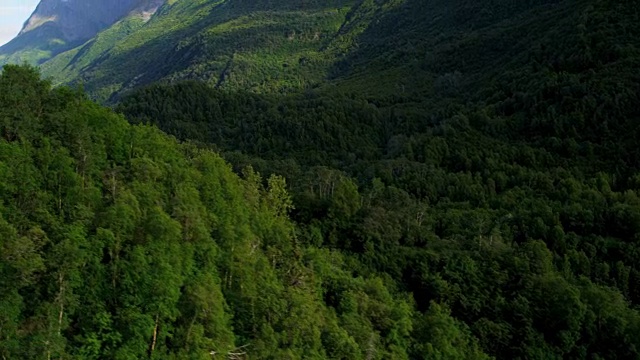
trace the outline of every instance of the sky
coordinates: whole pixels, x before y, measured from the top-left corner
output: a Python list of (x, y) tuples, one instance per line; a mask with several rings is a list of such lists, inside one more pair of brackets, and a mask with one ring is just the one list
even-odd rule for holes
[(23, 24), (35, 9), (40, 0), (0, 0), (0, 45), (2, 45), (9, 41), (18, 34), (21, 29)]

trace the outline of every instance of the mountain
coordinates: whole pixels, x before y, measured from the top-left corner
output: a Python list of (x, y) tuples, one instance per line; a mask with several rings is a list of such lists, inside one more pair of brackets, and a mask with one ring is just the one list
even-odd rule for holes
[(41, 63), (61, 53), (84, 43), (92, 38), (102, 30), (110, 27), (124, 17), (134, 15), (140, 16), (145, 19), (155, 12), (165, 0), (115, 0), (111, 1), (93, 0), (42, 0), (24, 25), (18, 36), (0, 48), (0, 63), (18, 62)]
[[(319, 87), (345, 79), (351, 84), (358, 82), (362, 72), (368, 71), (368, 64), (356, 62), (351, 69), (345, 66), (357, 57), (373, 55), (375, 70), (396, 78), (405, 78), (404, 84), (393, 81), (380, 88), (390, 95), (401, 88), (407, 93), (428, 93), (431, 74), (420, 70), (426, 55), (427, 42), (433, 31), (444, 31), (443, 36), (455, 31), (457, 18), (443, 17), (437, 14), (463, 11), (472, 13), (474, 5), (459, 1), (453, 3), (394, 0), (309, 0), (294, 2), (279, 0), (183, 0), (167, 2), (147, 22), (137, 16), (126, 16), (89, 40), (67, 50), (42, 63), (43, 75), (53, 77), (56, 84), (79, 82), (96, 98), (105, 101), (127, 90), (157, 81), (202, 80), (218, 88), (241, 89), (263, 93), (290, 93)], [(396, 52), (373, 37), (377, 32), (390, 36), (388, 44), (415, 43), (410, 46), (401, 45), (404, 55), (413, 59), (394, 59)], [(25, 59), (7, 49), (14, 61)], [(362, 50), (374, 52), (363, 55)], [(435, 23), (423, 21), (431, 18)]]
[[(523, 66), (531, 57), (540, 55), (540, 47), (556, 40), (569, 44), (579, 35), (576, 26), (584, 25), (582, 14), (602, 1), (541, 0), (518, 2), (496, 0), (476, 2), (464, 0), (443, 1), (401, 0), (308, 0), (295, 2), (280, 0), (179, 0), (166, 2), (148, 19), (128, 10), (140, 6), (135, 2), (128, 2), (117, 21), (90, 38), (56, 47), (54, 53), (40, 58), (43, 75), (53, 78), (55, 84), (70, 84), (78, 82), (96, 99), (113, 103), (126, 91), (158, 81), (168, 82), (199, 80), (221, 89), (284, 94), (320, 88), (338, 89), (377, 96), (399, 96), (410, 98), (465, 96), (481, 90), (479, 86), (503, 76), (509, 66)], [(22, 44), (32, 50), (45, 48), (27, 37), (32, 31), (19, 36), (15, 42), (4, 47), (5, 58), (17, 62), (30, 59), (29, 54), (15, 50), (14, 44)], [(577, 56), (566, 53), (563, 57)]]
[[(133, 123), (152, 124), (182, 140), (220, 151), (238, 172), (249, 163), (260, 172), (285, 175), (293, 196), (292, 218), (298, 226), (301, 241), (349, 254), (350, 266), (365, 274), (382, 274), (416, 302), (408, 359), (467, 359), (475, 357), (463, 350), (470, 343), (464, 340), (450, 347), (433, 348), (435, 322), (426, 319), (436, 304), (445, 304), (454, 318), (467, 326), (483, 352), (500, 359), (638, 359), (640, 326), (640, 242), (640, 152), (636, 143), (640, 133), (640, 74), (640, 9), (634, 1), (486, 1), (404, 1), (396, 7), (366, 12), (366, 5), (345, 16), (355, 24), (341, 26), (333, 40), (349, 44), (341, 55), (332, 54), (319, 86), (299, 90), (250, 88), (231, 81), (222, 84), (202, 82), (196, 72), (189, 82), (160, 76), (161, 82), (139, 87), (121, 97), (116, 108)], [(231, 74), (244, 81), (269, 74), (232, 66)], [(345, 306), (330, 286), (325, 293), (328, 302)], [(317, 47), (318, 53), (326, 54), (342, 47)], [(443, 336), (454, 340), (459, 333), (453, 331)], [(202, 59), (214, 58), (216, 47)]]
[[(0, 75), (0, 309), (0, 356), (9, 359), (81, 358), (86, 359), (408, 359), (640, 359), (640, 129), (640, 7), (631, 0), (317, 0), (179, 0), (166, 2), (148, 19), (133, 11), (81, 44), (40, 64), (45, 81), (33, 67), (7, 65)], [(112, 106), (108, 110), (87, 97)]]

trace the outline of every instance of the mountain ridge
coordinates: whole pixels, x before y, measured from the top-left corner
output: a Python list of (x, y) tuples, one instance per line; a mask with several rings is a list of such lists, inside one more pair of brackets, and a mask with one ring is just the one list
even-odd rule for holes
[[(558, 26), (575, 26), (575, 15), (584, 10), (587, 4), (600, 1), (577, 1), (546, 0), (514, 4), (499, 0), (475, 3), (464, 0), (426, 2), (415, 0), (359, 0), (305, 1), (293, 4), (280, 0), (261, 0), (250, 2), (239, 0), (195, 0), (167, 2), (148, 22), (137, 16), (126, 16), (87, 41), (61, 52), (41, 63), (42, 74), (52, 78), (55, 84), (81, 83), (96, 101), (115, 103), (126, 91), (158, 81), (171, 82), (186, 80), (204, 81), (211, 86), (231, 90), (245, 90), (258, 93), (292, 93), (320, 88), (339, 89), (378, 96), (425, 97), (457, 97), (477, 89), (483, 74), (499, 75), (503, 64), (521, 60), (532, 52), (527, 43), (543, 37)], [(366, 86), (375, 78), (382, 86)], [(486, 54), (477, 55), (483, 48)]]
[(39, 64), (59, 54), (82, 44), (94, 37), (101, 31), (112, 26), (126, 17), (133, 15), (141, 15), (148, 19), (166, 0), (118, 0), (112, 1), (92, 0), (88, 1), (70, 0), (42, 0), (24, 24), (19, 34), (9, 42), (0, 48), (0, 64), (15, 62), (27, 62), (35, 64)]

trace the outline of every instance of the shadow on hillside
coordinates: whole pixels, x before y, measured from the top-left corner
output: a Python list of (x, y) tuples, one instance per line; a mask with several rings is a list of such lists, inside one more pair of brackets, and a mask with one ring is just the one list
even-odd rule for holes
[[(82, 44), (87, 39), (71, 42), (63, 42), (61, 39), (65, 38), (58, 27), (51, 23), (46, 23), (33, 30), (19, 36), (13, 39), (8, 43), (0, 47), (0, 55), (4, 55), (19, 54), (23, 52), (35, 51), (50, 52), (52, 57), (62, 52), (66, 51)], [(28, 62), (32, 59), (24, 59)]]
[(506, 65), (515, 61), (524, 64), (527, 60), (527, 55), (532, 46), (550, 30), (565, 26), (567, 14), (577, 14), (575, 2), (559, 0), (544, 0), (532, 2), (515, 2), (508, 0), (493, 0), (481, 2), (464, 0), (443, 1), (406, 0), (403, 4), (386, 12), (378, 9), (365, 30), (356, 40), (357, 47), (334, 65), (330, 73), (332, 79), (340, 78), (404, 67), (407, 78), (416, 78), (416, 71), (432, 74), (435, 85), (442, 84), (444, 93), (460, 93), (474, 88), (472, 84), (480, 80), (481, 74), (495, 74)]
[[(107, 53), (84, 70), (83, 81), (87, 90), (91, 92), (122, 82), (124, 90), (157, 81), (168, 75), (185, 70), (196, 60), (209, 60), (226, 64), (237, 49), (258, 48), (265, 46), (265, 36), (281, 30), (278, 25), (262, 24), (217, 35), (215, 39), (203, 35), (206, 29), (246, 16), (252, 19), (257, 18), (256, 13), (265, 14), (273, 13), (274, 15), (298, 11), (316, 11), (331, 10), (353, 1), (349, 0), (333, 0), (329, 1), (309, 0), (292, 2), (280, 0), (229, 0), (212, 7), (208, 15), (198, 21), (192, 26), (161, 36), (125, 53), (114, 55)], [(195, 13), (208, 5), (204, 3), (191, 8), (181, 9), (182, 12)], [(171, 8), (160, 9), (159, 16), (170, 16)], [(118, 100), (119, 94), (115, 92), (109, 100), (110, 104)], [(211, 70), (222, 72), (223, 68)], [(185, 43), (185, 39), (191, 40)]]

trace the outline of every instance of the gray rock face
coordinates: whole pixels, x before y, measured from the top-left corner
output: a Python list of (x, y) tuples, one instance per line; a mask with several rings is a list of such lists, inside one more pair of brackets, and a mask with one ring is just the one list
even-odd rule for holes
[(164, 2), (160, 0), (42, 0), (24, 26), (20, 34), (21, 36), (46, 24), (55, 26), (63, 36), (63, 40), (72, 42), (89, 39), (96, 35), (99, 31), (111, 25), (125, 16), (134, 11), (146, 12), (155, 10)]

